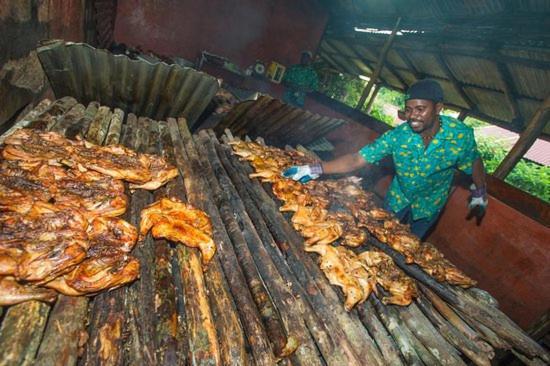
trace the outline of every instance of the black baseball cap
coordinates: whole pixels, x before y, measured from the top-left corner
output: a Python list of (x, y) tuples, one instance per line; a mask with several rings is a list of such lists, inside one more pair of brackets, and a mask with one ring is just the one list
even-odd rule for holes
[(423, 79), (416, 82), (410, 86), (405, 97), (405, 101), (412, 99), (417, 99), (430, 100), (436, 103), (443, 102), (444, 97), (442, 88), (438, 82), (432, 79)]

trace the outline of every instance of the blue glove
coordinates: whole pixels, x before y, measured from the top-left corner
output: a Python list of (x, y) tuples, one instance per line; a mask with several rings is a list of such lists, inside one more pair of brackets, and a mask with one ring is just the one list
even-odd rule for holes
[(320, 164), (313, 165), (291, 166), (282, 173), (283, 177), (292, 179), (301, 183), (305, 183), (313, 179), (317, 179), (322, 173), (322, 168)]

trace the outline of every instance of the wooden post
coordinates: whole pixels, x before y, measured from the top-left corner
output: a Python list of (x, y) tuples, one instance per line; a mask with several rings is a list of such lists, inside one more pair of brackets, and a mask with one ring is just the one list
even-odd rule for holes
[(493, 176), (500, 179), (504, 179), (515, 166), (536, 140), (544, 129), (549, 119), (548, 112), (550, 109), (550, 96), (549, 94), (534, 114), (516, 143), (497, 168), (494, 173)]
[(391, 34), (384, 45), (380, 54), (374, 71), (370, 78), (370, 79), (362, 94), (358, 103), (355, 109), (361, 110), (373, 86), (377, 81), (381, 72), (388, 52), (392, 44), (398, 29), (402, 17), (399, 17), (396, 22)]
[(381, 87), (381, 84), (379, 83), (377, 84), (376, 84), (372, 94), (366, 106), (366, 113), (370, 113), (373, 103)]
[(502, 85), (506, 99), (512, 113), (512, 121), (513, 125), (517, 128), (523, 127), (523, 121), (516, 98), (513, 96), (515, 95), (513, 87), (512, 78), (508, 69), (504, 63), (498, 62), (497, 65), (498, 71), (501, 79)]
[(468, 114), (468, 111), (466, 110), (461, 110), (457, 118), (458, 120), (463, 121), (467, 118)]

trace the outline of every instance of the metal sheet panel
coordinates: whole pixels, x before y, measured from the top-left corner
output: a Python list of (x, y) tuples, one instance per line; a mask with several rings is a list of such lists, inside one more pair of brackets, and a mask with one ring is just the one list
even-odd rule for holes
[(38, 48), (38, 56), (47, 75), (56, 97), (73, 96), (82, 103), (97, 101), (101, 104), (158, 120), (170, 117), (186, 117), (190, 128), (206, 107), (219, 88), (217, 80), (211, 76), (193, 69), (164, 63), (152, 63), (141, 60), (133, 60), (123, 55), (114, 55), (105, 50), (94, 48), (86, 44), (76, 43), (53, 42)]
[(262, 137), (270, 144), (282, 146), (286, 144), (294, 145), (310, 143), (324, 136), (329, 132), (347, 122), (343, 120), (323, 116), (286, 104), (279, 100), (266, 96), (261, 96), (257, 101), (246, 101), (235, 106), (232, 110), (215, 128), (216, 132), (220, 135), (227, 127), (234, 135), (242, 137), (247, 135), (253, 138)]

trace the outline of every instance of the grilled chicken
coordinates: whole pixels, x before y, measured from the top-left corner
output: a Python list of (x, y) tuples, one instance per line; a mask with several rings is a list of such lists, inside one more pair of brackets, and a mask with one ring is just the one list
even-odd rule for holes
[(23, 285), (16, 281), (13, 277), (8, 276), (6, 277), (0, 277), (0, 306), (6, 306), (13, 305), (31, 300), (41, 301), (50, 303), (56, 301), (57, 294), (55, 291), (48, 289), (35, 287), (30, 285)]
[(208, 215), (190, 205), (181, 202), (175, 198), (164, 198), (159, 201), (152, 204), (141, 211), (140, 234), (143, 237), (150, 229), (154, 238), (164, 238), (174, 242), (179, 242), (187, 246), (197, 248), (201, 251), (203, 265), (207, 265), (214, 255), (216, 251), (216, 247), (212, 237), (212, 227)]
[(172, 179), (179, 175), (178, 170), (176, 167), (170, 165), (164, 158), (154, 155), (146, 155), (147, 159), (149, 159), (150, 163), (150, 169), (152, 178), (148, 182), (141, 184), (130, 184), (130, 189), (134, 190), (137, 189), (155, 190), (162, 186)]
[(361, 286), (353, 276), (346, 272), (346, 268), (345, 261), (341, 258), (337, 249), (329, 245), (323, 245), (319, 244), (306, 248), (306, 251), (310, 252), (314, 252), (320, 255), (319, 260), (319, 264), (321, 269), (331, 284), (338, 286), (341, 288), (345, 296), (344, 308), (349, 311), (358, 303), (366, 298)]
[(74, 270), (65, 276), (65, 280), (68, 286), (82, 293), (95, 293), (105, 289), (113, 289), (135, 280), (139, 275), (139, 270), (140, 266), (137, 259), (122, 253), (122, 255), (103, 256), (91, 258), (84, 261)]
[(108, 246), (129, 254), (134, 247), (138, 237), (137, 229), (129, 223), (119, 218), (97, 217), (90, 224), (87, 231), (89, 240), (92, 242), (90, 250), (91, 251), (98, 245)]
[(142, 185), (147, 189), (153, 189), (160, 186), (177, 174), (177, 170), (169, 165), (161, 158), (143, 154), (139, 154), (132, 150), (120, 145), (99, 146), (86, 141), (73, 141), (53, 132), (40, 132), (29, 129), (20, 129), (8, 137), (5, 141), (6, 146), (2, 152), (4, 158), (10, 160), (22, 160), (27, 162), (42, 161), (58, 164), (63, 164), (81, 170), (91, 170), (138, 185)]

